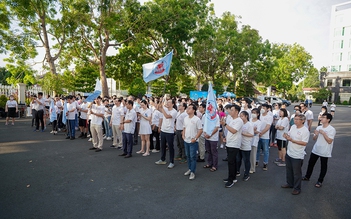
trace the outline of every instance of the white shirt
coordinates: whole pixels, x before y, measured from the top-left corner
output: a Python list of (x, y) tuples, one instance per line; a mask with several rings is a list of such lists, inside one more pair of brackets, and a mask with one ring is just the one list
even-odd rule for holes
[[(333, 140), (331, 144), (328, 144), (324, 137), (320, 132), (318, 135), (318, 136), (317, 140), (313, 147), (312, 152), (313, 153), (322, 157), (331, 157), (333, 146), (334, 141)], [(335, 128), (330, 125), (329, 125), (325, 128), (322, 127), (324, 126), (318, 126), (316, 129), (317, 131), (322, 130), (326, 133), (329, 138), (334, 139), (336, 132)]]
[(162, 113), (159, 111), (155, 109), (152, 109), (152, 116), (151, 125), (156, 125), (158, 128), (159, 124), (160, 118), (162, 118)]
[(228, 131), (226, 138), (226, 145), (227, 147), (236, 148), (240, 148), (241, 144), (242, 134), (241, 136), (242, 130), (243, 122), (241, 118), (238, 117), (238, 118), (230, 120), (230, 123), (227, 123), (227, 126), (229, 126), (234, 129), (238, 131), (234, 134), (232, 132)]
[[(212, 141), (218, 141), (219, 137), (219, 133), (220, 121), (218, 114), (216, 116), (216, 123), (215, 127), (219, 127), (218, 128), (217, 132), (208, 139), (205, 140)], [(213, 133), (208, 133), (206, 134), (210, 135)]]
[[(99, 107), (97, 104), (93, 104), (91, 108), (91, 111), (94, 113), (100, 114), (104, 114), (105, 108), (105, 106), (101, 104)], [(102, 117), (91, 114), (91, 124), (100, 125), (102, 125), (103, 118)]]
[(331, 106), (331, 111), (335, 111), (336, 105), (335, 104), (331, 104), (330, 108)]
[(8, 108), (13, 108), (17, 107), (17, 103), (16, 100), (7, 100), (6, 104)]
[[(81, 119), (87, 119), (87, 112), (85, 112), (81, 111), (80, 116)], [(80, 106), (80, 109), (83, 110), (87, 110), (87, 106), (88, 104), (83, 102)]]
[(122, 106), (117, 107), (119, 106), (114, 105), (112, 109), (112, 113), (111, 120), (112, 125), (120, 125), (121, 121), (121, 117), (124, 116), (124, 111)]
[[(76, 105), (73, 101), (73, 103), (67, 103), (67, 108), (68, 116), (66, 118), (69, 120), (75, 120), (75, 115)], [(72, 112), (70, 111), (73, 110)]]
[(286, 140), (283, 136), (284, 133), (288, 133), (289, 129), (289, 119), (286, 117), (284, 117), (279, 119), (276, 125), (278, 126), (282, 126), (285, 128), (282, 130), (278, 129), (277, 132), (276, 139), (282, 140), (286, 141)]
[(161, 126), (161, 131), (167, 133), (174, 133), (174, 125), (177, 113), (177, 111), (173, 108), (170, 110), (168, 110), (165, 106), (164, 109), (165, 113), (172, 116), (172, 118), (167, 119), (163, 114), (163, 120)]
[(63, 106), (62, 102), (60, 100), (56, 102), (56, 106), (58, 107), (57, 113), (60, 114), (61, 113), (61, 109), (59, 109), (63, 107)]
[(176, 130), (183, 130), (183, 125), (184, 119), (187, 115), (187, 114), (184, 110), (182, 113), (178, 111), (177, 113), (176, 120)]
[(196, 137), (197, 134), (199, 130), (202, 130), (202, 123), (200, 119), (196, 116), (194, 115), (191, 119), (187, 114), (185, 118), (184, 117), (183, 128), (185, 128), (184, 139), (185, 142), (187, 143), (191, 143), (191, 139)]
[(42, 97), (41, 99), (37, 98), (37, 100), (42, 104), (40, 104), (36, 102), (34, 103), (36, 103), (35, 108), (37, 111), (42, 110), (43, 110), (45, 105), (45, 101)]
[(137, 115), (134, 109), (130, 109), (132, 110), (127, 110), (126, 114), (125, 115), (125, 120), (131, 120), (131, 122), (129, 123), (124, 123), (124, 131), (122, 132), (126, 133), (130, 133), (133, 134), (135, 130), (135, 126), (137, 119)]
[[(267, 115), (265, 116), (261, 115), (260, 118), (261, 122), (261, 126), (259, 130), (261, 132), (265, 129), (267, 125), (271, 126), (273, 121), (273, 116), (272, 116), (267, 113)], [(269, 134), (269, 129), (268, 131), (264, 133), (261, 137), (261, 139), (270, 139)]]
[[(258, 145), (259, 138), (259, 134), (254, 134), (254, 137), (252, 139), (251, 145), (257, 147)], [(261, 126), (261, 122), (260, 120), (256, 120), (254, 123), (251, 119), (251, 123), (253, 124), (253, 128), (257, 127), (255, 128), (258, 128), (255, 130), (259, 131)]]
[[(291, 138), (295, 141), (302, 141), (308, 143), (310, 134), (309, 130), (304, 126), (298, 129), (296, 125), (293, 125), (290, 130), (288, 134), (289, 134)], [(306, 146), (302, 146), (292, 142), (293, 141), (289, 141), (287, 148), (287, 154), (291, 157), (295, 159), (304, 159), (305, 151)]]
[(303, 113), (305, 115), (306, 119), (304, 123), (304, 126), (308, 129), (309, 128), (308, 124), (308, 120), (313, 120), (314, 119), (313, 114), (314, 113), (310, 110), (308, 110)]
[(280, 110), (278, 109), (279, 110), (274, 109), (272, 113), (273, 113), (273, 123), (271, 124), (275, 125), (276, 125), (276, 124), (280, 117), (279, 114)]
[[(240, 145), (240, 150), (247, 151), (251, 151), (251, 146), (252, 138), (254, 137), (243, 136), (242, 134), (241, 147)], [(252, 123), (250, 122), (246, 122), (248, 123), (243, 124), (242, 129), (242, 133), (248, 133), (253, 135), (254, 133), (254, 127)]]

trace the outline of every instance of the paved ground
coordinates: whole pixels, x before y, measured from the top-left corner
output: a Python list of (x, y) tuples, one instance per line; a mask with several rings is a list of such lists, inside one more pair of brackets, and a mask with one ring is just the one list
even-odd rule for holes
[[(303, 182), (301, 195), (295, 196), (290, 194), (291, 190), (281, 189), (280, 185), (285, 182), (285, 168), (276, 166), (272, 162), (277, 153), (277, 148), (270, 148), (270, 163), (267, 171), (262, 171), (262, 164), (246, 183), (240, 179), (231, 189), (224, 188), (223, 178), (227, 176), (227, 163), (219, 160), (219, 170), (213, 173), (199, 164), (195, 180), (191, 181), (182, 174), (188, 169), (184, 164), (176, 164), (175, 168), (170, 170), (165, 166), (158, 166), (153, 163), (159, 159), (159, 154), (143, 157), (134, 153), (130, 160), (117, 156), (121, 151), (109, 148), (111, 141), (104, 141), (104, 151), (97, 153), (87, 150), (92, 144), (86, 140), (78, 139), (72, 141), (64, 139), (64, 135), (51, 135), (48, 131), (43, 133), (33, 132), (30, 126), (30, 119), (21, 119), (13, 126), (4, 126), (4, 119), (0, 120), (0, 218), (194, 218), (343, 218), (350, 218), (351, 213), (350, 150), (350, 116), (351, 108), (338, 107), (336, 117), (332, 123), (337, 131), (334, 147), (333, 156), (329, 161), (329, 169), (322, 188), (318, 189), (314, 187), (319, 171), (319, 161), (310, 182)], [(306, 171), (309, 154), (314, 144), (311, 139), (307, 148), (307, 154), (302, 171)], [(321, 106), (313, 106), (313, 110), (316, 118)], [(219, 149), (220, 159), (225, 158), (225, 150)], [(135, 152), (141, 146), (136, 146)]]

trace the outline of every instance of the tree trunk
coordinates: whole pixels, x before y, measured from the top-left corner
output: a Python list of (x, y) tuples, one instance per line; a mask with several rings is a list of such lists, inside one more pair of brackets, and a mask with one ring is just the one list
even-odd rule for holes
[(107, 81), (106, 79), (105, 66), (101, 61), (100, 63), (100, 79), (102, 87), (102, 95), (101, 95), (102, 97), (107, 96), (109, 96)]

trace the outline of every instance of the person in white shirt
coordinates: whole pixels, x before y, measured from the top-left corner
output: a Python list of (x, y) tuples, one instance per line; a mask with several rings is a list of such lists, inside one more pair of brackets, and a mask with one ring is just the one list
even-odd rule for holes
[(302, 179), (308, 181), (312, 175), (313, 169), (319, 157), (321, 161), (321, 167), (319, 177), (315, 187), (320, 188), (322, 185), (325, 176), (327, 172), (328, 160), (332, 153), (333, 145), (336, 132), (335, 128), (330, 125), (333, 117), (330, 113), (324, 113), (321, 119), (321, 126), (318, 126), (314, 132), (313, 140), (317, 141), (314, 145), (309, 159), (307, 171), (305, 175)]
[(112, 110), (109, 104), (109, 99), (105, 99), (103, 102), (104, 106), (105, 106), (104, 121), (103, 120), (105, 131), (105, 135), (104, 139), (108, 140), (112, 140), (112, 128), (110, 126), (110, 122), (111, 118)]
[(121, 149), (123, 145), (123, 140), (121, 126), (122, 122), (124, 119), (124, 111), (122, 106), (121, 105), (121, 99), (116, 99), (115, 98), (114, 103), (115, 104), (112, 109), (112, 114), (110, 124), (111, 128), (112, 126), (113, 139), (113, 143), (111, 147)]
[(301, 114), (294, 117), (295, 123), (291, 128), (289, 132), (283, 134), (283, 137), (289, 141), (287, 148), (286, 161), (286, 182), (288, 182), (280, 187), (285, 188), (293, 188), (292, 195), (296, 195), (300, 194), (301, 190), (302, 170), (303, 158), (304, 160), (306, 146), (309, 140), (310, 133), (308, 129), (303, 125), (306, 119), (305, 115)]
[(239, 151), (241, 145), (242, 133), (242, 129), (243, 123), (242, 119), (238, 117), (241, 108), (237, 105), (231, 105), (231, 107), (229, 111), (228, 109), (229, 115), (232, 119), (228, 120), (229, 121), (228, 125), (223, 119), (221, 122), (222, 126), (228, 130), (227, 134), (224, 140), (226, 143), (228, 163), (228, 178), (224, 179), (226, 189), (231, 187), (237, 182), (236, 177), (237, 166), (236, 161), (237, 154)]
[(12, 118), (12, 125), (14, 125), (15, 119), (16, 116), (17, 118), (18, 109), (18, 105), (16, 100), (15, 100), (13, 95), (9, 95), (9, 101), (8, 99), (5, 105), (5, 111), (7, 114), (6, 118), (6, 122), (5, 125), (8, 125), (9, 119)]
[[(219, 137), (220, 119), (218, 114), (216, 112), (215, 122), (215, 126), (213, 127), (213, 131), (210, 133), (208, 133), (204, 132), (205, 143), (205, 147), (208, 154), (207, 163), (208, 164), (203, 167), (205, 168), (210, 168), (210, 171), (213, 172), (217, 170), (218, 168), (218, 152), (217, 148)], [(203, 116), (206, 117), (206, 115)]]
[(278, 158), (275, 159), (274, 163), (281, 167), (286, 166), (285, 161), (286, 150), (287, 144), (287, 140), (283, 137), (284, 133), (288, 133), (289, 129), (289, 122), (288, 115), (286, 109), (281, 108), (279, 112), (279, 119), (276, 124), (275, 127), (277, 131), (276, 140), (277, 138), (278, 154)]
[(331, 114), (334, 118), (336, 107), (335, 103), (333, 102), (330, 107)]
[(43, 133), (45, 129), (44, 116), (45, 101), (43, 97), (43, 93), (42, 92), (38, 92), (38, 98), (34, 98), (32, 102), (35, 104), (36, 116), (36, 120), (35, 125), (36, 123), (36, 129), (33, 131), (39, 131), (39, 124), (41, 124), (41, 130)]
[(67, 101), (67, 108), (66, 117), (68, 121), (68, 131), (66, 139), (74, 140), (75, 138), (75, 119), (77, 108), (76, 109), (76, 104), (72, 96), (68, 96)]
[(254, 135), (254, 129), (253, 125), (249, 120), (249, 115), (246, 111), (242, 111), (240, 114), (240, 118), (241, 118), (243, 122), (242, 131), (242, 137), (240, 149), (237, 156), (237, 169), (236, 176), (240, 176), (240, 169), (242, 161), (243, 159), (245, 169), (243, 180), (248, 181), (250, 177), (249, 175), (249, 171), (251, 167), (250, 164), (250, 159), (251, 145), (252, 139)]
[(90, 126), (92, 138), (93, 147), (89, 148), (89, 150), (95, 150), (95, 152), (99, 152), (102, 151), (103, 145), (103, 141), (102, 124), (104, 117), (105, 107), (102, 103), (102, 99), (100, 96), (95, 99), (95, 104), (91, 104), (91, 105), (87, 107), (90, 109), (88, 113), (91, 117)]
[(253, 108), (255, 109), (252, 109), (251, 118), (250, 122), (253, 124), (254, 130), (254, 136), (252, 139), (251, 145), (250, 162), (250, 169), (249, 173), (251, 174), (255, 172), (255, 170), (256, 164), (255, 166), (256, 160), (257, 148), (259, 139), (259, 135), (260, 131), (259, 132), (261, 125), (260, 116), (260, 112), (257, 108)]
[(55, 103), (58, 109), (57, 114), (57, 118), (58, 116), (57, 120), (59, 121), (57, 121), (58, 125), (58, 130), (59, 132), (62, 127), (63, 127), (62, 118), (63, 105), (61, 100), (60, 97), (56, 96), (55, 99), (56, 102)]
[(267, 164), (268, 166), (269, 152), (269, 139), (270, 141), (269, 132), (270, 128), (273, 121), (273, 117), (270, 112), (269, 114), (268, 108), (270, 107), (266, 104), (262, 104), (260, 114), (261, 126), (259, 130), (260, 131), (259, 135), (259, 139), (256, 157), (256, 166), (257, 168), (258, 164), (260, 158), (261, 148), (264, 154), (263, 163), (263, 169), (264, 171), (268, 170)]
[(272, 112), (273, 116), (273, 121), (270, 130), (270, 146), (277, 147), (277, 143), (276, 138), (277, 129), (275, 128), (276, 124), (278, 121), (280, 117), (279, 116), (280, 109), (281, 105), (279, 103), (275, 103), (274, 106), (274, 108)]
[(141, 100), (140, 105), (138, 116), (140, 122), (139, 129), (139, 134), (141, 138), (141, 150), (135, 153), (142, 154), (144, 154), (141, 156), (149, 156), (150, 154), (150, 135), (152, 132), (150, 123), (152, 118), (152, 112), (150, 108), (149, 110), (148, 104), (146, 100)]
[(122, 136), (123, 134), (123, 153), (118, 156), (124, 156), (124, 158), (128, 158), (132, 157), (133, 143), (133, 135), (135, 131), (136, 126), (135, 124), (137, 120), (137, 115), (134, 109), (133, 108), (133, 101), (129, 99), (126, 103), (126, 108), (127, 110), (125, 115), (124, 120), (121, 125), (121, 129), (123, 129)]
[(311, 128), (313, 120), (313, 113), (312, 111), (308, 109), (307, 104), (303, 103), (300, 103), (301, 110), (304, 115), (305, 115), (306, 119), (305, 123), (304, 124), (306, 128), (310, 131), (311, 131)]
[(158, 109), (163, 115), (162, 119), (160, 120), (159, 129), (161, 133), (161, 158), (159, 161), (155, 162), (157, 165), (165, 165), (166, 163), (166, 143), (167, 143), (169, 151), (170, 158), (170, 162), (168, 166), (169, 170), (170, 169), (174, 167), (174, 126), (177, 113), (177, 111), (173, 108), (174, 102), (170, 99), (171, 100), (166, 100), (166, 104), (164, 108), (163, 104), (161, 100), (159, 106), (158, 104)]
[(183, 126), (184, 118), (188, 115), (186, 112), (187, 104), (181, 102), (178, 107), (178, 112), (177, 112), (175, 129), (177, 145), (178, 149), (178, 154), (175, 159), (175, 160), (179, 160), (182, 162), (183, 162), (187, 159), (186, 156), (184, 146), (184, 141), (182, 137)]
[[(160, 138), (159, 128), (158, 126), (163, 115), (157, 110), (158, 100), (156, 99), (152, 100), (150, 100), (150, 102), (152, 113), (152, 118), (151, 123), (152, 133), (150, 136), (150, 149), (152, 153), (158, 153), (160, 150)], [(155, 147), (154, 144), (154, 137), (155, 139)]]
[[(204, 134), (206, 133), (202, 133), (202, 134), (199, 139), (199, 145), (198, 149), (199, 155), (197, 161), (198, 162), (205, 162), (205, 151), (206, 153), (205, 144), (205, 138)], [(201, 119), (203, 125), (204, 125), (205, 117), (206, 117), (205, 113), (206, 105), (207, 104), (201, 103), (198, 108), (198, 111), (201, 116), (198, 117)]]
[(85, 98), (80, 106), (79, 104), (79, 110), (80, 114), (79, 121), (79, 126), (81, 134), (80, 134), (79, 138), (83, 138), (81, 139), (87, 138), (87, 114), (88, 110), (87, 105), (88, 107), (87, 101), (86, 103)]
[(187, 108), (187, 115), (184, 119), (182, 137), (184, 141), (185, 150), (187, 159), (188, 169), (189, 170), (184, 173), (185, 176), (190, 175), (189, 178), (191, 180), (195, 179), (196, 163), (196, 153), (198, 149), (198, 139), (203, 131), (202, 127), (202, 123), (200, 119), (196, 116), (194, 115), (196, 111), (196, 107), (194, 104), (190, 104)]
[(324, 100), (322, 104), (322, 106), (328, 107), (328, 103), (327, 100)]

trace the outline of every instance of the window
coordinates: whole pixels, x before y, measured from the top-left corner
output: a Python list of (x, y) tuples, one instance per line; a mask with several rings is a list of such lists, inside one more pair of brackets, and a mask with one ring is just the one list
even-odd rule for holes
[(327, 81), (327, 86), (330, 87), (332, 86), (332, 81), (333, 80), (329, 79)]
[(348, 71), (351, 71), (351, 65), (348, 65)]
[[(342, 53), (340, 53), (340, 61), (342, 61)], [(340, 71), (340, 68), (339, 69)]]
[(339, 40), (335, 40), (333, 43), (333, 49), (340, 49), (341, 47), (341, 41)]
[(351, 52), (348, 52), (348, 60), (351, 60)]
[(341, 40), (340, 48), (342, 49), (343, 47), (343, 40)]
[(345, 27), (343, 27), (342, 30), (342, 36), (344, 36), (345, 32)]
[[(337, 66), (331, 66), (331, 72), (337, 72), (338, 71)], [(328, 86), (328, 85), (327, 84), (327, 86)]]
[(345, 87), (350, 87), (351, 85), (351, 79), (343, 79), (342, 86)]
[(335, 28), (334, 31), (334, 37), (341, 36), (342, 30), (341, 28)]

